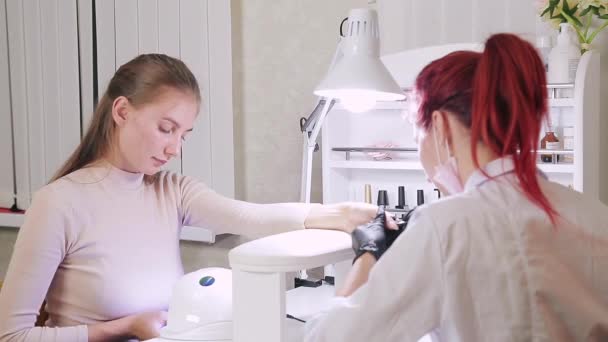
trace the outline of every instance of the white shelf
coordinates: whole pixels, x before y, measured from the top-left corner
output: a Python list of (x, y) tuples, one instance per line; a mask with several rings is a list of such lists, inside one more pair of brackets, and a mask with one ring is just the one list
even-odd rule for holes
[(12, 227), (16, 228), (20, 227), (23, 223), (24, 218), (24, 214), (12, 213), (0, 213), (0, 227)]
[(376, 169), (399, 170), (423, 170), (421, 163), (418, 161), (378, 161), (356, 160), (344, 160), (340, 161), (330, 161), (330, 168), (357, 169)]
[[(423, 169), (419, 161), (379, 161), (345, 160), (343, 161), (330, 161), (330, 168), (343, 169), (373, 169), (396, 170), (417, 170), (422, 171)], [(574, 165), (570, 164), (548, 164), (538, 163), (538, 168), (547, 173), (574, 173)]]
[(548, 164), (538, 163), (537, 165), (539, 169), (546, 173), (560, 173), (573, 174), (574, 172), (574, 165), (572, 164)]
[(574, 99), (572, 98), (552, 98), (548, 100), (548, 103), (549, 107), (574, 107)]
[[(329, 165), (330, 168), (339, 169), (367, 169), (390, 170), (415, 170), (422, 171), (422, 165), (417, 161), (383, 161), (361, 160), (332, 160)], [(547, 173), (574, 173), (574, 165), (570, 164), (546, 164), (538, 163), (538, 168)]]

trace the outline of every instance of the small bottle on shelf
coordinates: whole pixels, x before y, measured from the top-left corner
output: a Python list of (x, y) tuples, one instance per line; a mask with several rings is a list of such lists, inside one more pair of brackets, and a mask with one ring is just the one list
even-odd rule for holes
[[(566, 127), (563, 127), (562, 139), (563, 141), (563, 149), (566, 151), (572, 151), (573, 153), (574, 147), (574, 127), (570, 126)], [(574, 157), (572, 153), (568, 154), (565, 154), (562, 156), (560, 161), (562, 161), (565, 163), (573, 163), (574, 159)]]
[(365, 184), (364, 189), (364, 199), (365, 203), (372, 204), (372, 193), (371, 184)]
[(388, 194), (387, 190), (379, 190), (377, 200), (377, 205), (380, 206), (387, 206), (389, 205)]
[[(540, 145), (541, 149), (548, 150), (560, 150), (560, 144), (559, 140), (555, 134), (554, 130), (550, 125), (541, 141)], [(553, 160), (553, 154), (541, 154), (540, 157), (542, 162), (547, 163), (552, 163), (560, 161), (556, 154), (556, 161)]]
[(398, 203), (396, 207), (394, 208), (399, 209), (409, 209), (406, 203), (406, 198), (405, 187), (403, 186), (398, 186)]
[(417, 205), (419, 206), (424, 204), (424, 191), (422, 189), (418, 189), (417, 192)]

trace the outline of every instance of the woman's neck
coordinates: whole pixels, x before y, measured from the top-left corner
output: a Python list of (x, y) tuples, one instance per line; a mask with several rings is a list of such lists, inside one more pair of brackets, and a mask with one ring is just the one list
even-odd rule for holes
[(455, 146), (454, 153), (457, 163), (459, 173), (462, 184), (465, 184), (471, 175), (477, 170), (481, 168), (483, 169), (488, 163), (499, 158), (499, 156), (491, 150), (491, 149), (481, 142), (477, 142), (476, 148), (478, 165), (474, 164), (470, 143), (470, 139), (463, 139), (459, 146)]
[(125, 158), (123, 158), (120, 154), (109, 152), (101, 159), (104, 160), (116, 168), (123, 171), (133, 173), (141, 173), (137, 171), (128, 163), (127, 163)]

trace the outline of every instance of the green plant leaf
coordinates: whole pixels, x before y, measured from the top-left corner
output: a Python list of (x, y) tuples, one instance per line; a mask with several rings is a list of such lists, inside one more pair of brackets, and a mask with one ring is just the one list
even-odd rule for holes
[(553, 16), (554, 15), (555, 7), (552, 7), (550, 10), (550, 16)]
[(586, 37), (583, 36), (580, 30), (580, 28), (575, 25), (575, 22), (573, 18), (562, 10), (561, 13), (565, 18), (570, 25), (572, 26), (576, 33), (579, 39), (579, 41), (580, 43), (587, 42)]
[(590, 6), (588, 7), (580, 13), (581, 18), (583, 16), (584, 16), (591, 11), (593, 7)]
[(540, 14), (540, 17), (542, 17), (547, 13), (552, 10), (550, 9), (552, 8), (548, 7)]
[(570, 14), (570, 9), (568, 3), (568, 1), (567, 0), (563, 0), (563, 2), (562, 9), (565, 13)]
[(572, 15), (572, 19), (576, 24), (576, 26), (581, 27), (584, 25), (582, 23), (576, 16)]
[(592, 6), (592, 11), (595, 16), (600, 16), (599, 9), (601, 8), (593, 7)]

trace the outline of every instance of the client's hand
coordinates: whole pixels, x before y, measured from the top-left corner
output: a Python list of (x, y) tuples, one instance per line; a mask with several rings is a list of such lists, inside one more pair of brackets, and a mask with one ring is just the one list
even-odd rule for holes
[(146, 340), (158, 337), (160, 334), (160, 329), (166, 325), (167, 319), (167, 311), (152, 311), (150, 312), (146, 312), (127, 317), (130, 319), (130, 333), (136, 338), (140, 340)]
[(354, 230), (356, 226), (366, 223), (374, 218), (377, 210), (377, 206), (365, 203), (351, 202), (343, 202), (341, 203), (322, 205), (313, 205), (308, 215), (305, 220), (304, 224), (306, 228), (325, 229), (332, 229), (344, 231), (350, 233)]
[(342, 203), (338, 203), (337, 205), (340, 206), (342, 212), (345, 219), (344, 230), (349, 233), (352, 233), (354, 229), (358, 226), (369, 222), (375, 218), (378, 210), (378, 206), (361, 202), (346, 202)]
[[(355, 253), (355, 260), (362, 255), (369, 252), (378, 260), (388, 247), (387, 244), (385, 228), (387, 223), (387, 219), (384, 208), (381, 205), (378, 209), (374, 219), (370, 222), (366, 224), (360, 225), (352, 232), (353, 249)], [(392, 230), (396, 227), (394, 222), (391, 217), (392, 225)]]

